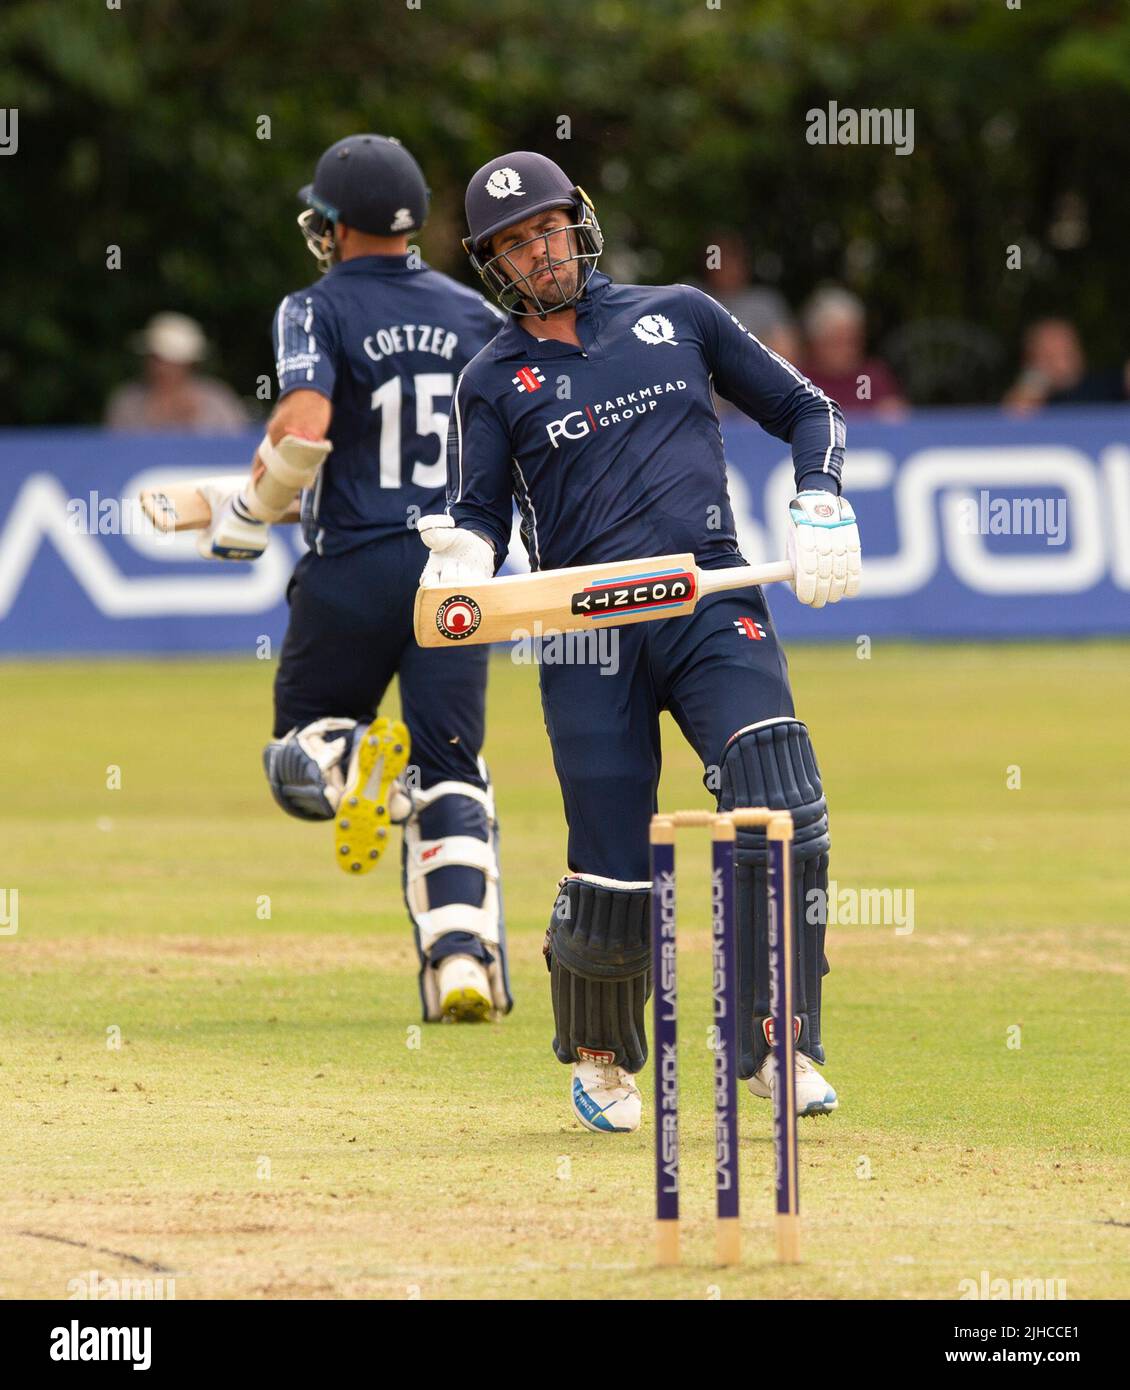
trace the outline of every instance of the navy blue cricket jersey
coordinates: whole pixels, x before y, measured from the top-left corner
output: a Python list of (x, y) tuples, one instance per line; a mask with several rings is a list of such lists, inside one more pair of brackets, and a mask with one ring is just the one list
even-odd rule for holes
[(408, 256), (373, 256), (338, 263), (314, 285), (286, 296), (276, 312), (274, 331), (280, 399), (295, 389), (313, 389), (331, 400), (334, 410), (328, 434), (334, 446), (313, 487), (303, 496), (303, 532), (308, 545), (319, 554), (340, 554), (383, 535), (405, 530), (413, 506), (417, 516), (441, 509), (448, 475), (444, 447), (454, 384), (467, 363), (496, 333), (505, 317), (479, 294), (421, 263), (410, 265)]
[(597, 272), (577, 306), (577, 332), (582, 347), (537, 338), (538, 320), (514, 318), (467, 366), (458, 384), (448, 437), (448, 511), (457, 522), (488, 537), (501, 564), (509, 544), (513, 497), (522, 516), (522, 531), (533, 569), (690, 551), (704, 567), (736, 562), (737, 540), (726, 484), (723, 444), (712, 388), (772, 434), (791, 443), (798, 487), (821, 487), (838, 493), (846, 432), (839, 406), (785, 360), (767, 349), (715, 300), (693, 287), (617, 285)]

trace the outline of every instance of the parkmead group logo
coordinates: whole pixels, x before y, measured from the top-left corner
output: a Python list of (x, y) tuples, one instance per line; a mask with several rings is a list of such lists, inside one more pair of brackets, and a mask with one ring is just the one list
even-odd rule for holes
[(510, 196), (527, 196), (521, 190), (521, 177), (513, 168), (503, 167), (492, 172), (486, 183), (486, 192), (496, 199), (504, 199)]
[(559, 439), (578, 440), (586, 437), (595, 430), (630, 421), (635, 417), (645, 415), (656, 409), (660, 397), (673, 392), (681, 392), (687, 390), (687, 382), (682, 379), (645, 386), (608, 400), (584, 405), (582, 409), (572, 411), (558, 419), (546, 422), (548, 440), (554, 449), (560, 448)]

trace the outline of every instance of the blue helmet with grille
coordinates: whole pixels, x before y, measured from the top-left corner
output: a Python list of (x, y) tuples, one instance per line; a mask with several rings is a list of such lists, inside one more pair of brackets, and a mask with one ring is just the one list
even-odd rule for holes
[[(555, 162), (536, 152), (518, 151), (497, 157), (481, 167), (469, 181), (465, 203), (469, 234), (462, 243), (477, 271), (504, 308), (516, 314), (540, 316), (574, 304), (581, 297), (602, 251), (603, 239), (592, 201), (580, 186), (573, 184)], [(551, 209), (565, 209), (572, 213), (567, 223), (548, 232), (539, 232), (496, 252), (491, 242), (501, 231)], [(538, 291), (532, 282), (532, 271), (523, 274), (513, 256), (539, 241), (544, 243), (544, 259), (538, 263), (538, 276), (549, 279)], [(564, 241), (556, 234), (565, 231)]]
[(325, 271), (333, 263), (338, 222), (362, 232), (379, 236), (395, 236), (420, 229), (426, 220), (430, 194), (419, 164), (397, 139), (375, 134), (356, 134), (339, 140), (323, 153), (317, 164), (313, 181), (300, 190), (298, 196), (308, 206), (298, 219), (309, 248)]

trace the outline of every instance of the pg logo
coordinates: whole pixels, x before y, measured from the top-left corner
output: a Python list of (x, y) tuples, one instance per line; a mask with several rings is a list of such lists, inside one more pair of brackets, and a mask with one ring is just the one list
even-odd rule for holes
[(582, 439), (590, 433), (592, 428), (582, 411), (576, 409), (557, 420), (547, 422), (546, 429), (549, 441), (555, 449), (560, 448), (558, 440), (563, 437), (570, 440)]

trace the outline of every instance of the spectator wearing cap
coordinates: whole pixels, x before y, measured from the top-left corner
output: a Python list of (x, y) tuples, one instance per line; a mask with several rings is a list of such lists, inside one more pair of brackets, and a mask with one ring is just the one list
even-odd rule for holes
[(198, 373), (195, 368), (205, 355), (208, 345), (198, 322), (180, 313), (164, 312), (154, 316), (132, 344), (144, 357), (143, 378), (116, 389), (106, 406), (106, 427), (124, 432), (181, 431), (200, 433), (232, 433), (244, 430), (250, 422), (249, 414), (235, 393), (224, 383)]
[(802, 322), (807, 342), (807, 356), (803, 366), (804, 373), (846, 412), (867, 413), (896, 420), (905, 414), (907, 405), (893, 373), (883, 360), (866, 355), (866, 313), (862, 301), (849, 291), (834, 286), (816, 291), (802, 313)]
[(1081, 340), (1074, 324), (1062, 318), (1045, 318), (1032, 323), (1025, 333), (1021, 374), (1004, 399), (1005, 408), (1016, 413), (1030, 413), (1043, 407), (1121, 402), (1130, 399), (1130, 362), (1114, 368), (1093, 370), (1088, 367)]

